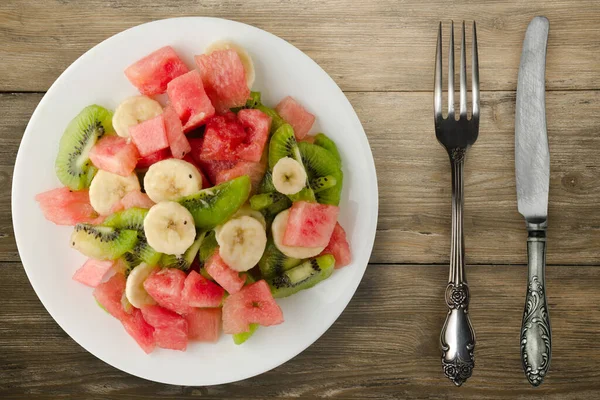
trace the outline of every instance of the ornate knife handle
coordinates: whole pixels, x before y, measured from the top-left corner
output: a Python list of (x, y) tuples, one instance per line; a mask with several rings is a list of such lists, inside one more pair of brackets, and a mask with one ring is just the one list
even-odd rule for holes
[(528, 278), (527, 293), (521, 331), (521, 355), (524, 372), (531, 385), (539, 387), (548, 371), (551, 359), (551, 329), (546, 297), (545, 280), (546, 234), (546, 223), (540, 224), (528, 224)]
[(464, 187), (463, 176), (465, 149), (458, 149), (450, 153), (452, 171), (452, 226), (449, 282), (445, 292), (445, 299), (449, 309), (445, 323), (442, 329), (440, 338), (442, 350), (442, 364), (445, 375), (457, 386), (462, 385), (472, 374), (474, 363), (475, 334), (471, 324), (468, 309), (470, 297), (465, 273), (464, 256), (463, 225), (463, 191)]

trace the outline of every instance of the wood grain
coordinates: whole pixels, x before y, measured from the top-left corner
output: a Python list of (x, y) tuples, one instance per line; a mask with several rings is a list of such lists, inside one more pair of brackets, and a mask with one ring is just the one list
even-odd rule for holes
[[(449, 255), (450, 213), (450, 170), (446, 154), (435, 138), (430, 110), (432, 96), (428, 93), (349, 93), (349, 98), (365, 127), (376, 162), (379, 184), (380, 208), (377, 238), (371, 261), (378, 263), (447, 263)], [(551, 155), (551, 180), (548, 264), (597, 264), (600, 257), (600, 213), (597, 206), (600, 193), (600, 137), (598, 133), (600, 92), (596, 91), (550, 92), (547, 97), (548, 126)], [(481, 127), (480, 137), (469, 153), (466, 166), (465, 225), (467, 264), (526, 264), (524, 221), (517, 211), (514, 171), (514, 94), (509, 92), (489, 92), (482, 95)], [(0, 114), (8, 117), (0, 127), (0, 184), (2, 188), (0, 196), (0, 260), (18, 261), (12, 230), (9, 190), (15, 154), (28, 118), (40, 99), (39, 94), (0, 95)]]
[(476, 20), (478, 24), (481, 84), (482, 90), (515, 90), (522, 41), (527, 24), (534, 15), (547, 15), (551, 25), (548, 47), (548, 64), (547, 77), (549, 89), (600, 89), (600, 5), (596, 0), (576, 1), (490, 1), (482, 0), (449, 2), (442, 0), (423, 1), (273, 0), (206, 0), (136, 1), (114, 0), (3, 0), (0, 4), (0, 69), (3, 73), (0, 91), (45, 91), (67, 66), (91, 47), (110, 36), (130, 27), (158, 19), (181, 16), (210, 16), (232, 19), (251, 24), (271, 32), (291, 42), (314, 59), (347, 91), (428, 91), (432, 89), (434, 51), (438, 21)]
[(3, 304), (0, 313), (0, 390), (2, 399), (41, 398), (105, 398), (115, 399), (159, 397), (169, 399), (199, 397), (206, 399), (326, 398), (347, 399), (403, 398), (408, 399), (459, 398), (468, 399), (532, 398), (559, 399), (596, 399), (600, 390), (600, 336), (597, 327), (600, 322), (600, 295), (596, 283), (600, 278), (600, 269), (595, 267), (549, 267), (548, 272), (548, 288), (553, 328), (553, 355), (550, 372), (544, 385), (537, 389), (530, 388), (521, 371), (519, 356), (519, 336), (526, 268), (518, 266), (476, 266), (468, 269), (472, 296), (471, 316), (477, 333), (475, 373), (464, 387), (457, 389), (442, 376), (439, 358), (438, 336), (446, 312), (443, 295), (447, 271), (444, 266), (419, 266), (371, 265), (350, 305), (329, 331), (312, 346), (294, 359), (270, 372), (235, 384), (201, 388), (161, 385), (130, 376), (105, 364), (81, 348), (61, 330), (42, 307), (29, 285), (20, 263), (0, 264), (3, 278), (0, 282), (0, 294), (12, 300)]

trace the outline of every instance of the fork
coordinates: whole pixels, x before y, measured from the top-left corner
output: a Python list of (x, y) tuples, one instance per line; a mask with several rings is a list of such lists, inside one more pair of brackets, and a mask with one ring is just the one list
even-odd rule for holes
[(472, 115), (468, 119), (467, 110), (467, 94), (465, 40), (465, 24), (463, 20), (462, 31), (460, 69), (460, 101), (459, 118), (456, 119), (454, 104), (454, 23), (451, 24), (448, 64), (448, 116), (444, 119), (442, 113), (442, 25), (440, 21), (438, 33), (435, 69), (434, 98), (434, 114), (436, 137), (449, 154), (452, 174), (452, 220), (449, 280), (445, 292), (445, 299), (449, 310), (440, 337), (442, 352), (442, 364), (445, 375), (456, 385), (460, 386), (471, 376), (474, 365), (474, 357), (475, 335), (468, 312), (470, 296), (465, 273), (463, 224), (464, 182), (463, 175), (465, 158), (468, 148), (475, 143), (478, 136), (479, 124), (479, 82), (476, 25), (473, 21), (472, 60)]

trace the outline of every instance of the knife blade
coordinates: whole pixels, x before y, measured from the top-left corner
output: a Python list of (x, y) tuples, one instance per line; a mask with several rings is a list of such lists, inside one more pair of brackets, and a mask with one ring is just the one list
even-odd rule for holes
[(515, 122), (515, 160), (518, 209), (525, 219), (528, 232), (527, 246), (528, 256), (528, 284), (520, 337), (522, 366), (529, 383), (534, 386), (540, 386), (548, 371), (551, 357), (551, 328), (545, 287), (546, 232), (547, 226), (549, 181), (550, 168), (545, 109), (545, 68), (549, 21), (544, 17), (536, 17), (530, 22), (525, 35), (518, 77)]
[(527, 29), (524, 41), (518, 76), (515, 124), (515, 157), (518, 209), (528, 222), (542, 222), (546, 220), (547, 216), (550, 168), (545, 109), (545, 75), (546, 53), (549, 23), (545, 17), (537, 17), (532, 20)]

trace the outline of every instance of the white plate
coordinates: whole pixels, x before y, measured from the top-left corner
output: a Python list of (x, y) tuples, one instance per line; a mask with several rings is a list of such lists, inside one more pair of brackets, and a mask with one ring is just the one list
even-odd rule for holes
[[(128, 373), (157, 382), (182, 385), (212, 385), (242, 380), (275, 368), (298, 354), (314, 342), (333, 324), (351, 299), (365, 271), (374, 241), (378, 211), (377, 179), (373, 159), (365, 133), (351, 105), (334, 81), (309, 57), (284, 40), (252, 26), (221, 19), (191, 17), (157, 21), (138, 26), (117, 34), (91, 49), (72, 64), (55, 82), (41, 101), (28, 124), (17, 156), (12, 189), (13, 225), (21, 259), (33, 288), (48, 311), (57, 322), (77, 343), (102, 360)], [(119, 321), (102, 311), (95, 303), (91, 289), (72, 280), (73, 272), (85, 261), (84, 257), (69, 247), (68, 240), (73, 228), (57, 226), (45, 220), (34, 198), (35, 194), (60, 186), (54, 172), (54, 162), (60, 137), (68, 122), (84, 107), (94, 103), (113, 109), (125, 97), (138, 94), (123, 73), (125, 68), (143, 56), (165, 45), (172, 45), (188, 65), (193, 66), (193, 56), (217, 39), (231, 39), (246, 48), (253, 58), (256, 69), (256, 81), (253, 89), (261, 91), (266, 104), (273, 105), (286, 95), (291, 95), (318, 117), (313, 131), (323, 131), (336, 141), (344, 162), (344, 186), (340, 222), (346, 230), (352, 247), (353, 263), (313, 288), (279, 301), (284, 313), (285, 323), (275, 327), (262, 328), (245, 344), (236, 347), (229, 335), (223, 335), (217, 344), (192, 343), (186, 352), (159, 349), (147, 356), (126, 333)]]

